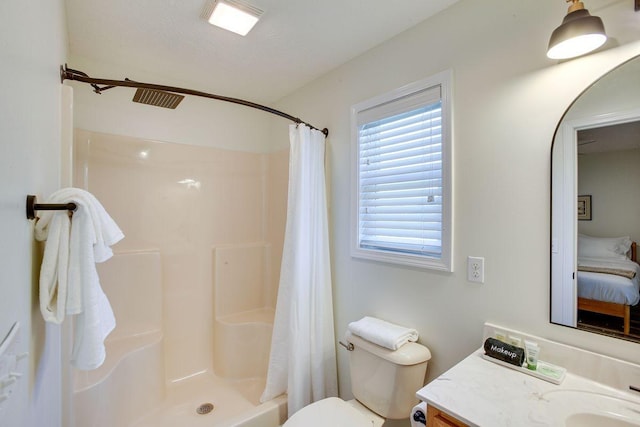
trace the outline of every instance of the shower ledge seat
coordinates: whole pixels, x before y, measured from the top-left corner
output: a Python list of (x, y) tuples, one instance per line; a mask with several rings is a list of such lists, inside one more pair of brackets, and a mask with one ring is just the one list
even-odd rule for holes
[(222, 378), (235, 380), (265, 377), (267, 372), (270, 347), (275, 311), (271, 308), (261, 308), (259, 309), (249, 310), (221, 316), (216, 318), (214, 333), (214, 372)]
[[(163, 337), (161, 332), (156, 330), (106, 341), (107, 356), (103, 365), (92, 371), (74, 370), (73, 403), (73, 417), (76, 426), (110, 427), (115, 426), (129, 426), (132, 422), (159, 405), (165, 397), (165, 387), (163, 347)], [(124, 394), (121, 390), (128, 390)]]
[(106, 339), (106, 346), (107, 352), (105, 361), (99, 368), (88, 371), (75, 370), (74, 392), (78, 393), (86, 390), (100, 383), (106, 378), (108, 378), (125, 359), (148, 348), (161, 342), (163, 337), (162, 332), (157, 330), (113, 340)]

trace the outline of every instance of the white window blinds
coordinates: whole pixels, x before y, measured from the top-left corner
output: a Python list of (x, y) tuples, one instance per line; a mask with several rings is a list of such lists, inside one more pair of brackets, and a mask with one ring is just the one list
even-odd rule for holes
[(358, 192), (358, 245), (360, 249), (387, 251), (441, 259), (442, 252), (443, 197), (442, 110), (441, 85), (436, 85), (400, 98), (357, 112)]

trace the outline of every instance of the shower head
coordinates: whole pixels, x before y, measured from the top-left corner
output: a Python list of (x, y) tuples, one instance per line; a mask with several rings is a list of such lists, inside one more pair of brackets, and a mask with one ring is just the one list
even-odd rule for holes
[(185, 96), (159, 90), (138, 88), (134, 94), (133, 101), (139, 103), (171, 109), (175, 109), (184, 98)]

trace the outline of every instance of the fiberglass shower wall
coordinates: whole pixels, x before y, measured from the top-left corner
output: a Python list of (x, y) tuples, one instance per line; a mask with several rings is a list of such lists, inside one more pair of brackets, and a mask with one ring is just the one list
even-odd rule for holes
[[(238, 310), (264, 317), (275, 307), (286, 216), (288, 150), (268, 154), (236, 151), (147, 140), (76, 130), (74, 154), (74, 185), (88, 190), (98, 198), (125, 233), (125, 239), (114, 248), (116, 252), (158, 251), (160, 256), (162, 284), (156, 292), (162, 292), (162, 329), (166, 382), (171, 382), (213, 369), (216, 365), (214, 345), (224, 345), (214, 336), (216, 319), (222, 316), (233, 322), (233, 313), (216, 313), (216, 308), (236, 306)], [(223, 247), (221, 254), (229, 259), (218, 258), (221, 263), (233, 261), (235, 270), (230, 274), (215, 274), (216, 251)], [(238, 279), (255, 279), (255, 283), (215, 282)], [(231, 301), (215, 301), (216, 295), (221, 298), (227, 293)], [(267, 375), (263, 372), (247, 372), (247, 375)], [(138, 310), (146, 310), (143, 303)]]

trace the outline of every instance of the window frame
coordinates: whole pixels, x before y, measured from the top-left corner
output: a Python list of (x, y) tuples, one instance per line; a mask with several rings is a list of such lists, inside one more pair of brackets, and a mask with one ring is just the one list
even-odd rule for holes
[[(452, 156), (453, 146), (452, 85), (452, 70), (447, 70), (427, 78), (412, 83), (362, 102), (356, 104), (351, 107), (351, 172), (351, 253), (351, 257), (402, 265), (449, 272), (453, 271), (452, 257), (453, 253), (453, 202), (452, 198), (453, 178), (453, 161)], [(360, 200), (360, 160), (358, 118), (358, 114), (366, 110), (380, 106), (428, 89), (437, 86), (441, 86), (442, 130), (442, 222), (441, 257), (387, 251), (379, 249), (360, 247), (360, 220), (359, 216)]]

